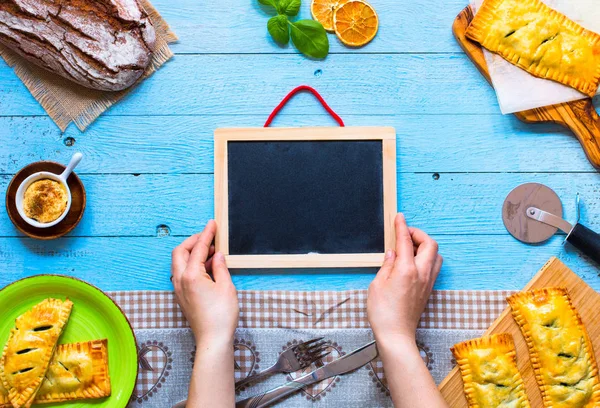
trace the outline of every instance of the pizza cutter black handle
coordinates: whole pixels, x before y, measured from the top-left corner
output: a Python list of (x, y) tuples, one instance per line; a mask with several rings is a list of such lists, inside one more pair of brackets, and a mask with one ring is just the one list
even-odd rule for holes
[(575, 226), (567, 238), (568, 243), (569, 242), (599, 264), (600, 264), (600, 234), (599, 234), (580, 224), (576, 224)]

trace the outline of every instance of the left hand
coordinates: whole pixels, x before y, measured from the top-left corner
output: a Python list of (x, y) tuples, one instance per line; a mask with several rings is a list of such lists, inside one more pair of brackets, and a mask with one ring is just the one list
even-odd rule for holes
[(187, 239), (172, 252), (172, 279), (177, 300), (192, 329), (197, 342), (204, 345), (227, 344), (233, 344), (234, 333), (238, 323), (239, 309), (237, 293), (222, 253), (214, 253), (213, 241), (216, 234), (217, 226), (215, 221), (211, 220), (201, 234), (197, 234)]
[(396, 342), (405, 340), (414, 345), (417, 326), (441, 268), (443, 260), (438, 251), (438, 243), (419, 229), (408, 227), (403, 214), (398, 214), (395, 220), (396, 240), (396, 251), (389, 250), (386, 254), (384, 264), (369, 287), (367, 303), (368, 319), (378, 342), (391, 341)]

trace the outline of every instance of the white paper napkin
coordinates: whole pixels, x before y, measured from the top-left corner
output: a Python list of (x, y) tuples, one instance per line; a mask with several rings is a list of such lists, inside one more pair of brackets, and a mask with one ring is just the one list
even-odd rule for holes
[[(588, 97), (574, 89), (556, 82), (535, 77), (505, 60), (501, 57), (483, 49), (488, 68), (502, 113), (506, 114), (582, 99)], [(600, 33), (600, 2), (596, 0), (541, 0), (546, 4), (562, 13), (587, 29)], [(473, 8), (477, 11), (484, 0), (470, 0)]]

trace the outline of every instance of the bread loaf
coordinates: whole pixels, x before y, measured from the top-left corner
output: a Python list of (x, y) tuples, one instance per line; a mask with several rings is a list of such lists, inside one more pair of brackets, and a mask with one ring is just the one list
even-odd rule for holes
[(155, 31), (146, 13), (137, 0), (0, 0), (0, 42), (29, 61), (86, 87), (100, 90), (115, 91), (122, 90), (134, 84), (141, 76), (150, 62), (155, 46)]

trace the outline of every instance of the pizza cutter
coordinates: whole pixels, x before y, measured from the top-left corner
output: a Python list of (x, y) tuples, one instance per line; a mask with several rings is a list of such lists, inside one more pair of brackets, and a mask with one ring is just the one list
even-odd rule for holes
[(531, 244), (537, 244), (547, 240), (560, 230), (567, 234), (566, 240), (596, 262), (600, 263), (600, 235), (579, 223), (580, 213), (580, 197), (577, 193), (577, 223), (573, 225), (563, 219), (563, 210), (561, 201), (557, 194), (550, 188), (538, 183), (528, 183), (516, 187), (507, 197), (503, 206), (503, 221), (510, 234), (520, 241)]

